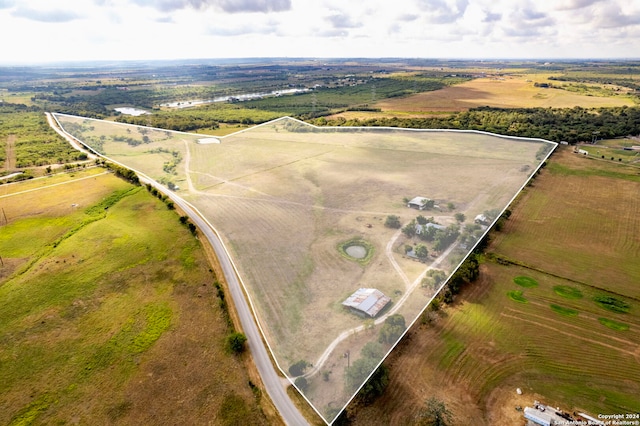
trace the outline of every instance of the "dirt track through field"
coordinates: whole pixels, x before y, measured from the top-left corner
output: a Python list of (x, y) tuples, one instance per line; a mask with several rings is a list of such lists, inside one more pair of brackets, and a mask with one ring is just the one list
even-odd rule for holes
[(8, 171), (15, 169), (16, 165), (15, 147), (16, 137), (15, 135), (8, 135), (6, 143), (6, 157), (4, 167), (5, 170)]

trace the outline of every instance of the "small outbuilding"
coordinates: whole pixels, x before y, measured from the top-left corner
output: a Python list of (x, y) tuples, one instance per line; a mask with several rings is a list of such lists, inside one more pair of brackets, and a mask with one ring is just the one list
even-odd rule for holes
[(478, 214), (474, 219), (474, 221), (476, 224), (487, 225), (492, 222), (491, 221), (490, 218), (483, 214)]
[(342, 305), (360, 314), (364, 314), (373, 318), (392, 300), (387, 296), (386, 296), (379, 290), (372, 288), (360, 288), (345, 300)]
[(424, 210), (431, 200), (429, 198), (421, 197), (420, 198), (419, 196), (414, 198), (408, 202), (407, 207), (412, 208), (414, 208), (420, 210)]

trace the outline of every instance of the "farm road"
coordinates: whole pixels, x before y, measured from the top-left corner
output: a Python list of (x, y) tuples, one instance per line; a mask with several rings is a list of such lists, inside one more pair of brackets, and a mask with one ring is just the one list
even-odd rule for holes
[(49, 185), (45, 186), (26, 190), (0, 196), (0, 198), (4, 198), (12, 196), (41, 190), (46, 189), (57, 186), (62, 185), (73, 183), (78, 181), (90, 179), (94, 179), (95, 177), (110, 173), (109, 171), (85, 177)]
[(49, 126), (57, 132), (60, 136), (64, 138), (70, 143), (73, 148), (86, 154), (87, 154), (88, 158), (93, 160), (97, 158), (97, 156), (88, 150), (72, 136), (61, 129), (57, 121), (50, 112), (45, 112)]
[[(428, 271), (440, 265), (457, 245), (453, 244), (429, 265), (425, 269), (412, 283), (393, 257), (392, 248), (402, 231), (398, 230), (393, 236), (387, 245), (385, 251), (387, 257), (404, 282), (406, 287), (405, 293), (386, 314), (376, 319), (373, 324), (377, 325), (382, 324), (388, 317), (396, 313), (413, 293), (420, 284)], [(360, 332), (365, 330), (365, 326), (361, 325), (342, 332), (327, 348), (304, 377), (311, 377), (315, 375), (319, 372), (339, 343), (356, 333)], [(436, 294), (441, 290), (439, 289), (433, 293)], [(446, 280), (442, 285), (446, 284)]]
[[(220, 263), (242, 326), (242, 330), (247, 337), (248, 346), (266, 389), (273, 402), (286, 424), (291, 425), (308, 425), (307, 421), (300, 413), (289, 397), (265, 347), (262, 340), (262, 334), (254, 318), (252, 308), (245, 297), (236, 269), (225, 246), (224, 246), (215, 229), (194, 207), (173, 193), (169, 193), (170, 198), (185, 212), (203, 233), (214, 249)], [(158, 185), (158, 189), (164, 189), (162, 186)], [(146, 182), (155, 185), (153, 181)]]
[[(195, 194), (206, 196), (216, 196), (228, 198), (246, 199), (256, 201), (271, 202), (305, 207), (315, 209), (345, 213), (373, 214), (378, 215), (387, 215), (389, 212), (376, 212), (341, 209), (322, 206), (313, 206), (276, 197), (271, 195), (237, 183), (229, 181), (217, 176), (202, 172), (197, 172), (190, 169), (190, 162), (191, 156), (188, 143), (185, 139), (185, 171), (189, 192)], [(381, 324), (390, 316), (397, 312), (418, 287), (428, 271), (437, 267), (444, 261), (456, 246), (453, 244), (428, 266), (412, 283), (393, 256), (393, 246), (403, 231), (399, 230), (392, 236), (385, 249), (385, 254), (405, 285), (405, 291), (403, 295), (386, 314), (376, 319), (375, 324)], [(191, 173), (199, 173), (228, 184), (234, 185), (260, 194), (269, 197), (265, 199), (257, 199), (249, 197), (226, 195), (211, 194), (207, 192), (198, 190), (194, 187), (191, 177)], [(355, 333), (363, 331), (365, 327), (361, 325), (344, 331), (337, 336), (303, 377), (312, 377), (319, 372), (339, 343)]]

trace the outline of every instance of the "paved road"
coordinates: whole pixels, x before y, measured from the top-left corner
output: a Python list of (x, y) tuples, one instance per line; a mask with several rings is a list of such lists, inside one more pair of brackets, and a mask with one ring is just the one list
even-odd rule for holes
[(215, 250), (236, 307), (244, 333), (247, 337), (250, 350), (267, 392), (287, 425), (296, 426), (308, 425), (307, 421), (300, 413), (287, 394), (281, 378), (277, 373), (263, 342), (261, 334), (256, 324), (238, 278), (233, 264), (227, 251), (212, 225), (197, 213), (192, 206), (174, 194), (170, 194), (173, 200), (191, 219), (205, 235)]
[[(168, 191), (167, 195), (189, 216), (192, 221), (203, 233), (214, 249), (221, 266), (240, 320), (243, 331), (247, 338), (249, 349), (268, 394), (286, 424), (293, 426), (304, 426), (309, 425), (308, 421), (303, 417), (286, 392), (285, 383), (276, 371), (263, 342), (261, 333), (255, 321), (250, 307), (244, 294), (234, 265), (226, 248), (221, 241), (214, 227), (203, 217), (199, 213), (197, 209), (174, 193)], [(56, 126), (51, 116), (47, 113), (49, 124), (59, 133), (63, 136), (77, 149), (86, 152), (79, 144)], [(143, 173), (136, 171), (142, 183), (149, 183), (165, 193), (166, 188), (147, 177)], [(129, 167), (111, 159), (107, 159), (124, 167)]]

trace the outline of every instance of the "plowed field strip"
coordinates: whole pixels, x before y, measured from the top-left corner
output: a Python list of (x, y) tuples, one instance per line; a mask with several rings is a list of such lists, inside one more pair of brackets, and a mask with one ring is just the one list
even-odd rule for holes
[[(597, 321), (599, 317), (606, 316), (610, 314), (603, 312), (602, 315), (595, 314), (590, 312), (586, 312), (577, 308), (579, 310), (579, 314), (578, 318), (586, 319), (591, 321)], [(632, 345), (637, 345), (637, 343), (607, 335), (599, 333), (598, 334), (605, 336), (609, 339), (615, 340)], [(627, 324), (636, 326), (640, 328), (640, 324), (636, 321), (634, 317), (627, 317), (622, 320)], [(547, 309), (549, 308), (549, 304), (534, 302), (529, 297), (529, 301), (531, 305), (539, 306), (542, 308)], [(582, 329), (582, 327), (575, 326), (570, 324), (562, 323), (563, 325), (579, 329)], [(550, 321), (558, 322), (559, 321), (549, 320)], [(562, 302), (557, 302), (560, 303), (562, 306)], [(538, 316), (533, 314), (529, 315)], [(543, 317), (539, 316), (541, 318)]]
[(9, 135), (7, 138), (5, 152), (6, 157), (5, 161), (4, 170), (9, 171), (15, 169), (16, 165), (15, 147), (16, 137), (15, 135)]
[[(623, 349), (597, 340), (560, 330), (544, 323), (549, 322), (548, 318), (541, 317), (545, 322), (530, 320), (521, 317), (523, 316), (512, 315), (502, 312), (504, 313), (499, 314), (504, 317), (513, 319), (519, 321), (524, 322), (540, 327), (552, 330), (556, 333), (562, 334), (570, 337), (606, 347), (608, 348), (628, 354), (632, 356), (636, 356), (636, 352)], [(522, 312), (514, 311), (520, 314), (524, 314)], [(607, 336), (608, 340), (610, 338)]]

